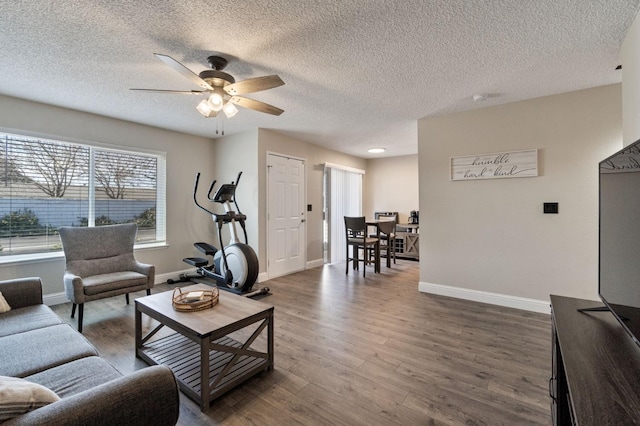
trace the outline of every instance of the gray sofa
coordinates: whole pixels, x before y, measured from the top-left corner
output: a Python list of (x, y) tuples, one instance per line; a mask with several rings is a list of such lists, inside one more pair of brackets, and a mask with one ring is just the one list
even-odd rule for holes
[(175, 377), (169, 368), (162, 366), (148, 367), (124, 376), (106, 361), (98, 356), (96, 349), (84, 336), (65, 323), (47, 306), (43, 304), (41, 282), (39, 278), (25, 278), (0, 282), (0, 292), (11, 308), (8, 312), (0, 313), (0, 375), (20, 378), (44, 386), (57, 394), (59, 400), (9, 420), (2, 425), (164, 425), (175, 425), (179, 415), (179, 391)]

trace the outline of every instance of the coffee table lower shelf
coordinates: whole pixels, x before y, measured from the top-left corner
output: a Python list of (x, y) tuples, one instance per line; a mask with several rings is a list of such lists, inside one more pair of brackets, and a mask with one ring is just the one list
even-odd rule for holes
[[(163, 338), (150, 342), (145, 343), (143, 347), (138, 349), (138, 356), (150, 364), (161, 364), (170, 367), (174, 373), (183, 392), (196, 401), (201, 401), (201, 380), (200, 345), (179, 333), (175, 333)], [(213, 400), (237, 385), (263, 370), (269, 369), (269, 360), (264, 358), (241, 355), (229, 370), (218, 380), (220, 374), (234, 357), (235, 353), (210, 350), (209, 355), (209, 383), (213, 385), (210, 391), (209, 400)], [(226, 336), (211, 343), (227, 347), (241, 349), (243, 344), (227, 336)]]

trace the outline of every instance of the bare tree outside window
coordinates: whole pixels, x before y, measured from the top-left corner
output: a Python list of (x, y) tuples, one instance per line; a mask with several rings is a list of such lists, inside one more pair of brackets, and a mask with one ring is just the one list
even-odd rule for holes
[(8, 153), (12, 160), (12, 168), (16, 174), (35, 186), (50, 197), (62, 198), (69, 187), (73, 184), (77, 184), (79, 179), (83, 176), (88, 164), (88, 150), (82, 146), (62, 144), (56, 144), (40, 140), (25, 140), (15, 149), (23, 152)]
[(9, 157), (8, 152), (4, 148), (0, 148), (0, 155), (2, 159), (0, 163), (0, 180), (6, 187), (11, 182), (29, 182), (29, 179), (21, 173), (21, 171), (17, 168), (13, 159)]
[(156, 171), (156, 162), (154, 158), (114, 152), (104, 151), (97, 151), (95, 154), (95, 177), (97, 189), (101, 190), (111, 199), (124, 199), (128, 189), (140, 188), (155, 189)]

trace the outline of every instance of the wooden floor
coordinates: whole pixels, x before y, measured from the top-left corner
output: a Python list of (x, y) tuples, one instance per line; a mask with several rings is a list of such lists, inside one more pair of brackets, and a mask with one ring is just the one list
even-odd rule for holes
[[(390, 270), (384, 267), (380, 275), (368, 268), (366, 279), (360, 274), (344, 274), (344, 264), (313, 269), (255, 285), (270, 287), (272, 294), (261, 300), (275, 306), (275, 369), (258, 375), (214, 402), (207, 413), (201, 413), (197, 404), (181, 394), (181, 413), (178, 425), (467, 425), (550, 425), (548, 383), (550, 372), (550, 316), (426, 294), (418, 292), (419, 263), (401, 259)], [(126, 306), (124, 296), (88, 303), (85, 308), (84, 334), (111, 363), (124, 374), (146, 366), (134, 356), (134, 304)], [(70, 304), (53, 307), (65, 320), (76, 323), (69, 318)], [(153, 293), (171, 290), (176, 286), (156, 285)]]

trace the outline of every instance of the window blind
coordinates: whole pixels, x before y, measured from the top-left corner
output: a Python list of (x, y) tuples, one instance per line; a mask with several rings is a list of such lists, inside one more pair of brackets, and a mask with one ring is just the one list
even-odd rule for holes
[(165, 190), (164, 176), (165, 160), (163, 155), (111, 149), (74, 143), (6, 134), (0, 134), (0, 256), (36, 253), (62, 250), (57, 231), (59, 226), (100, 226), (112, 224), (134, 222), (138, 224), (138, 243), (165, 241)]
[(340, 168), (327, 165), (329, 171), (329, 219), (329, 237), (330, 241), (329, 262), (333, 263), (346, 260), (346, 248), (344, 216), (362, 216), (362, 173), (353, 169)]

